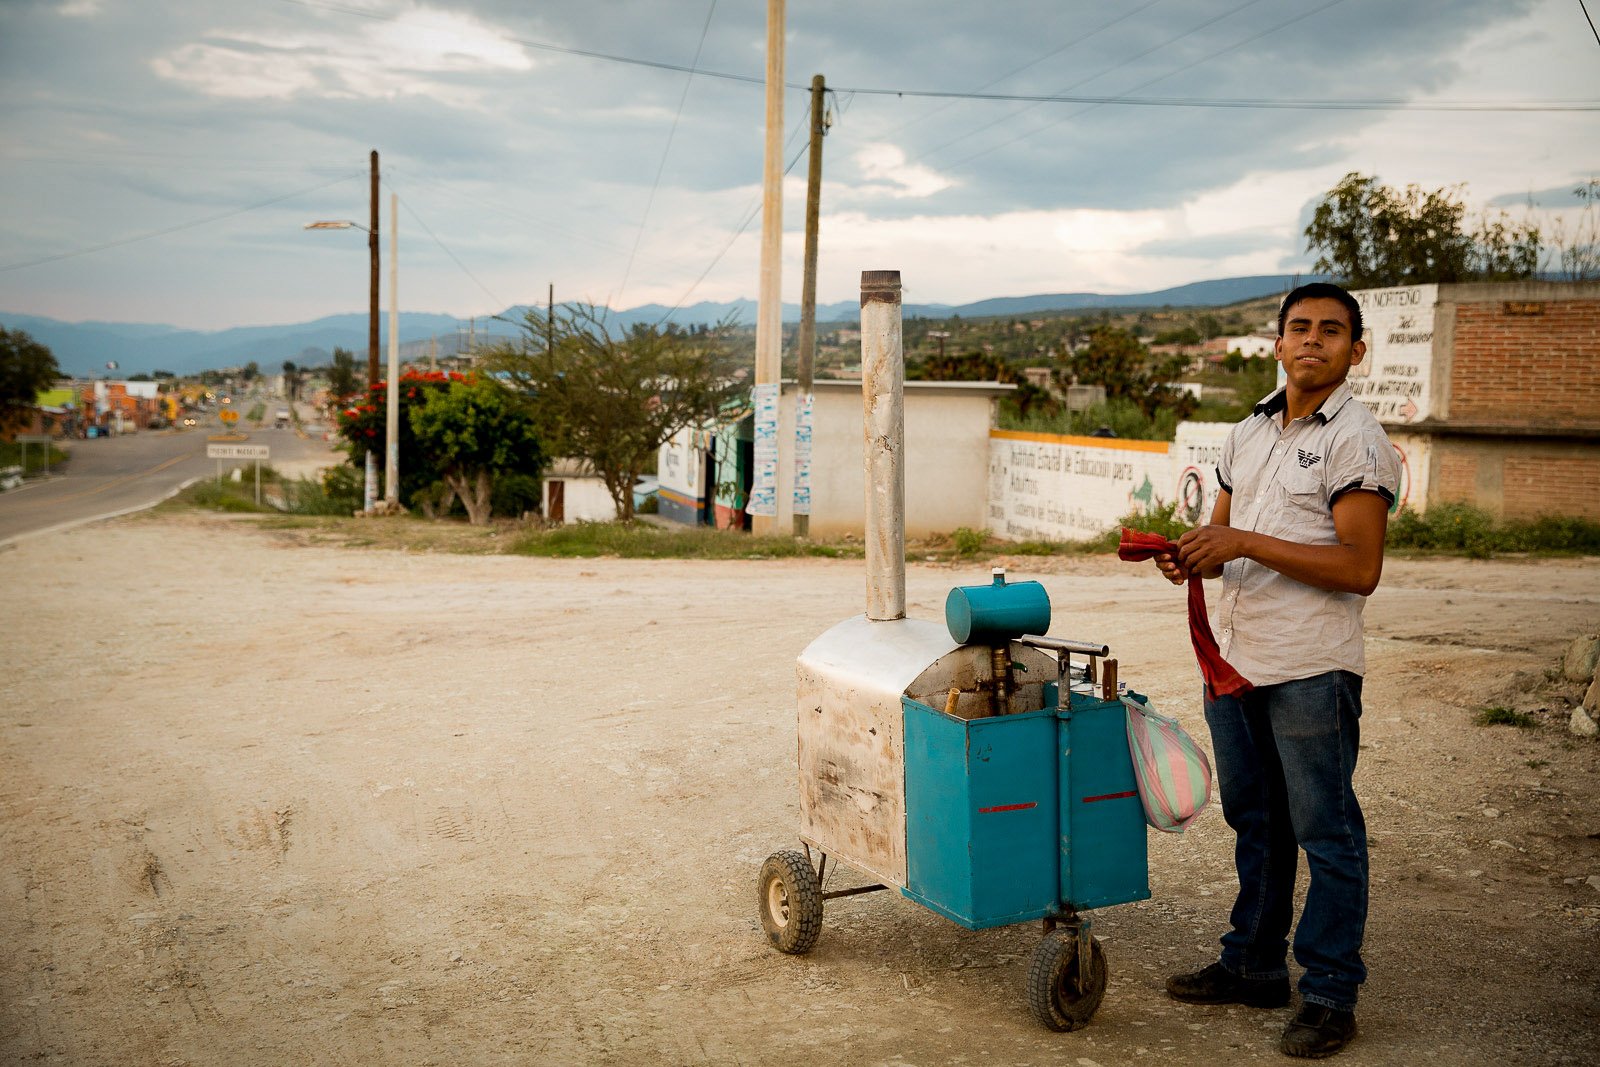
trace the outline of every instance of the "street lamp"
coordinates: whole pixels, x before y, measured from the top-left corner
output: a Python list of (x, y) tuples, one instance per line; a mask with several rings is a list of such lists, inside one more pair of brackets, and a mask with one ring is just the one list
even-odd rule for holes
[[(391, 193), (390, 280), (391, 309), (388, 354), (388, 387), (386, 391), (386, 447), (384, 489), (385, 502), (393, 509), (399, 508), (399, 449), (398, 396), (399, 392), (398, 295), (398, 266), (397, 243), (398, 207), (397, 195)], [(377, 254), (376, 231), (349, 220), (323, 220), (304, 224), (304, 229), (361, 229), (371, 237), (374, 258)], [(368, 473), (365, 506), (366, 511), (373, 510), (375, 503), (375, 455), (369, 450), (367, 454)], [(377, 309), (376, 289), (374, 288), (371, 337), (376, 338)], [(369, 365), (369, 388), (375, 384)], [(373, 274), (375, 287), (377, 274), (375, 265)], [(375, 356), (375, 343), (371, 349)]]

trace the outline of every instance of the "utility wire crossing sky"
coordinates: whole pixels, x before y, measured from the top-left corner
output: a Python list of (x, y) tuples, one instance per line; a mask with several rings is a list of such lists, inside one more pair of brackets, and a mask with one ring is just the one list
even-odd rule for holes
[[(303, 320), (366, 307), (365, 243), (304, 234), (310, 218), (366, 218), (365, 153), (375, 147), (420, 239), (400, 241), (402, 309), (479, 316), (556, 295), (625, 307), (752, 298), (756, 292), (766, 4), (760, 0), (621, 0), (603, 5), (443, 0), (287, 0), (225, 9), (204, 1), (39, 0), (0, 7), (1, 185), (18, 209), (0, 220), (0, 312), (203, 327)], [(902, 269), (909, 301), (958, 303), (995, 296), (1067, 291), (1138, 292), (1217, 277), (1308, 269), (1302, 230), (1318, 197), (1350, 170), (1427, 188), (1464, 183), (1473, 208), (1558, 225), (1576, 185), (1600, 173), (1600, 38), (1577, 0), (1465, 0), (1445, 7), (1358, 0), (1149, 0), (1117, 13), (1085, 0), (967, 5), (948, 0), (880, 5), (824, 0), (788, 8), (787, 160), (804, 155), (810, 73), (827, 77), (834, 120), (824, 146), (819, 300), (849, 299), (862, 269)], [(803, 178), (786, 178), (784, 299), (799, 297)]]

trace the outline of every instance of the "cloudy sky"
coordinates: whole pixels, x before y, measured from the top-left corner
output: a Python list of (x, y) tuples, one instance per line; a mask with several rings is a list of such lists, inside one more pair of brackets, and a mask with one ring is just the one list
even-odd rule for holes
[[(302, 230), (306, 220), (367, 218), (367, 152), (380, 150), (385, 190), (400, 194), (401, 308), (468, 316), (544, 299), (545, 292), (626, 307), (757, 295), (766, 0), (2, 0), (0, 17), (0, 311), (205, 328), (295, 321), (366, 308), (365, 235)], [(1431, 188), (1465, 181), (1470, 203), (1560, 210), (1573, 183), (1600, 175), (1600, 110), (1418, 110), (1425, 105), (1600, 104), (1600, 50), (1577, 0), (1455, 0), (1451, 4), (1358, 0), (790, 0), (785, 79), (797, 87), (824, 73), (835, 118), (825, 149), (819, 299), (851, 299), (862, 269), (901, 268), (910, 300), (950, 303), (1047, 291), (1137, 292), (1217, 277), (1308, 268), (1301, 230), (1316, 198), (1349, 170)], [(807, 91), (785, 93), (786, 140), (784, 299), (799, 300)], [(1408, 110), (1173, 106), (1191, 102), (1403, 102)], [(1070, 96), (1078, 101), (1035, 103), (868, 93), (875, 89)], [(697, 75), (581, 54), (598, 53), (700, 70)]]

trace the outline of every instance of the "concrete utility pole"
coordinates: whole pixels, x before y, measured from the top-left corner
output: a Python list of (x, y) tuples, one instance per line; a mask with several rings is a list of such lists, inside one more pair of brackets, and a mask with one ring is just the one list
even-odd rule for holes
[(753, 405), (755, 410), (755, 470), (749, 506), (754, 534), (773, 534), (777, 510), (777, 485), (780, 454), (777, 427), (782, 335), (781, 310), (782, 164), (785, 22), (785, 0), (768, 0), (766, 87), (766, 114), (763, 217)]
[(398, 400), (399, 388), (398, 287), (398, 194), (391, 193), (390, 280), (390, 324), (388, 354), (388, 374), (386, 394), (386, 435), (385, 502), (394, 507), (399, 507), (399, 431)]
[(824, 115), (825, 77), (818, 73), (811, 82), (811, 131), (805, 223), (805, 240), (801, 316), (797, 341), (798, 383), (795, 412), (795, 446), (793, 454), (793, 501), (792, 528), (794, 537), (807, 537), (809, 533), (810, 476), (815, 340), (817, 252), (822, 162), (822, 140), (826, 132)]
[(554, 335), (554, 322), (553, 283), (549, 283), (547, 303), (547, 350), (553, 357)]
[(900, 271), (863, 271), (861, 277), (861, 332), (864, 421), (867, 617), (877, 622), (906, 618), (904, 505), (902, 300)]
[[(373, 149), (370, 154), (370, 211), (369, 240), (370, 262), (368, 370), (368, 388), (374, 388), (379, 380), (380, 306), (379, 196), (379, 153)], [(374, 510), (377, 494), (377, 457), (370, 448), (365, 455), (364, 510), (369, 513)]]

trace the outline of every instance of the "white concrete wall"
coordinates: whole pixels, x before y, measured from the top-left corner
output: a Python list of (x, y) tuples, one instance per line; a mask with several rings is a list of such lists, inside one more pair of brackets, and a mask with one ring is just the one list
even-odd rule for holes
[(998, 536), (1012, 540), (1087, 540), (1115, 525), (1117, 518), (1153, 500), (1158, 504), (1171, 499), (1172, 461), (1169, 442), (1138, 441), (994, 430), (992, 434), (987, 527)]
[(614, 503), (602, 480), (592, 476), (546, 476), (543, 488), (544, 501), (543, 514), (549, 516), (551, 482), (564, 482), (563, 515), (564, 525), (585, 521), (598, 522), (609, 522), (617, 517)]
[[(987, 526), (995, 535), (1012, 540), (1087, 540), (1114, 528), (1126, 514), (1176, 502), (1178, 519), (1194, 526), (1208, 522), (1220, 491), (1215, 470), (1232, 423), (1180, 423), (1174, 442), (1134, 441), (993, 430)], [(1390, 439), (1402, 459), (1403, 473), (1398, 502), (1421, 512), (1426, 495), (1429, 438), (1423, 435), (1393, 434)]]
[[(990, 460), (990, 432), (995, 423), (998, 399), (1014, 390), (1014, 386), (980, 382), (907, 382), (904, 388), (906, 497), (906, 530), (908, 537), (947, 533), (963, 525), (978, 530), (988, 524), (986, 517)], [(860, 381), (820, 381), (815, 384), (810, 529), (816, 537), (864, 532), (863, 411), (862, 389)], [(792, 524), (793, 477), (785, 462), (779, 464), (777, 527), (786, 532)], [(783, 383), (779, 413), (779, 442), (794, 441), (795, 383)]]

